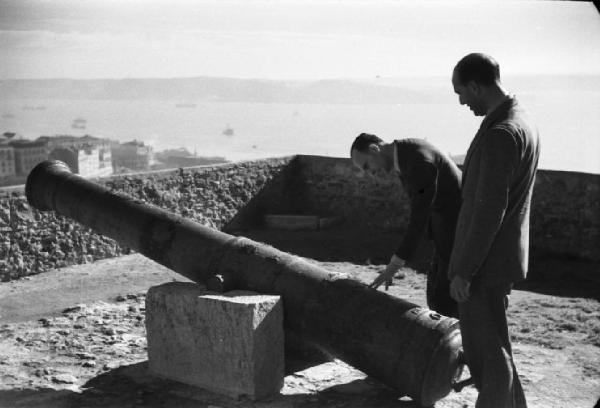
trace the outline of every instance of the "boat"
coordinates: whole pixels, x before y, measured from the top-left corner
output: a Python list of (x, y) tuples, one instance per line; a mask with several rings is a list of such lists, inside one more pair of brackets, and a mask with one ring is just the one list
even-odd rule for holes
[(226, 136), (232, 136), (234, 135), (234, 131), (231, 127), (227, 126), (223, 131), (222, 134)]
[(87, 124), (87, 120), (82, 118), (77, 118), (75, 119), (74, 119), (71, 125), (71, 128), (76, 129), (86, 129)]

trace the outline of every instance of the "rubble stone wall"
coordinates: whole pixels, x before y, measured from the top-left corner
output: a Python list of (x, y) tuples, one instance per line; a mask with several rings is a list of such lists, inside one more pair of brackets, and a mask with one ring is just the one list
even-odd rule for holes
[[(302, 214), (343, 217), (343, 228), (384, 229), (402, 232), (408, 222), (410, 212), (407, 198), (399, 181), (359, 177), (354, 171), (349, 159), (314, 156), (291, 157), (119, 176), (95, 180), (114, 191), (122, 192), (213, 228), (233, 233), (262, 226), (264, 214)], [(0, 191), (0, 280), (9, 280), (63, 266), (85, 263), (129, 253), (130, 249), (119, 245), (113, 240), (94, 233), (88, 228), (66, 218), (49, 212), (43, 213), (29, 207), (21, 189)], [(600, 261), (600, 175), (542, 170), (538, 174), (534, 191), (531, 219), (531, 248), (538, 255)]]
[(562, 255), (570, 258), (600, 261), (600, 175), (583, 173), (545, 170), (540, 170), (537, 174), (532, 201), (530, 244), (532, 248), (545, 254)]
[(306, 212), (324, 215), (337, 215), (343, 217), (346, 225), (358, 228), (365, 228), (401, 230), (407, 225), (410, 213), (408, 199), (398, 178), (381, 177), (377, 178), (358, 174), (349, 159), (314, 156), (298, 156), (298, 164), (301, 170), (299, 175), (308, 192), (305, 198)]
[[(530, 243), (532, 250), (541, 255), (563, 256), (568, 258), (600, 261), (600, 175), (572, 172), (540, 170), (537, 175), (532, 201)], [(312, 156), (298, 156), (298, 165), (301, 170), (300, 175), (308, 190), (305, 198), (308, 212), (342, 215), (345, 219), (346, 225), (361, 228), (385, 228), (401, 230), (406, 226), (410, 212), (406, 196), (397, 180), (374, 180), (368, 177), (358, 177), (349, 159)]]
[[(290, 197), (295, 197), (292, 183), (294, 167), (291, 157), (256, 161), (181, 169), (150, 173), (119, 176), (95, 180), (113, 191), (127, 194), (213, 228), (231, 231), (260, 224), (263, 213), (295, 211), (296, 203), (290, 203)], [(45, 271), (53, 268), (85, 263), (129, 253), (130, 249), (119, 245), (112, 239), (96, 234), (89, 229), (74, 221), (51, 212), (40, 212), (29, 206), (21, 188), (0, 192), (0, 280), (5, 281)]]

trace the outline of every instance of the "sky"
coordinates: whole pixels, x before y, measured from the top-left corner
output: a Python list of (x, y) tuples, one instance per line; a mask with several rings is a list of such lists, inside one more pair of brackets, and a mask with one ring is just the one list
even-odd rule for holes
[(207, 76), (245, 78), (294, 79), (447, 76), (458, 59), (470, 52), (481, 51), (493, 55), (508, 74), (600, 74), (600, 15), (592, 3), (582, 2), (548, 1), (352, 0), (280, 0), (276, 1), (186, 0), (0, 0), (0, 79), (23, 78), (162, 78)]

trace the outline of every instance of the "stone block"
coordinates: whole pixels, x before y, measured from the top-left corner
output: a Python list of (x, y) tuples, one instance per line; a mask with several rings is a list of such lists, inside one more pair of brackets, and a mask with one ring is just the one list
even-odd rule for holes
[(277, 393), (283, 385), (284, 373), (284, 352), (283, 307), (279, 296), (262, 295), (246, 291), (233, 291), (225, 293), (209, 292), (197, 284), (185, 282), (172, 282), (150, 288), (146, 300), (146, 320), (149, 366), (151, 372), (163, 377), (206, 389), (210, 391), (236, 398), (243, 396), (255, 400)]
[(319, 226), (319, 217), (315, 215), (265, 215), (265, 223), (267, 227), (275, 229), (296, 230), (316, 230)]
[(333, 217), (325, 217), (319, 218), (319, 229), (326, 229), (341, 224), (343, 220), (343, 217), (337, 216)]

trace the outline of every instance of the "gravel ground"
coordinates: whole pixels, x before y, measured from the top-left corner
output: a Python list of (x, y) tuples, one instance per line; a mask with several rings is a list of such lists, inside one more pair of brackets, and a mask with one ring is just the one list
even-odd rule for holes
[[(144, 299), (147, 288), (163, 282), (186, 279), (138, 255), (128, 256), (60, 269), (20, 280), (0, 283), (0, 407), (166, 407), (251, 408), (274, 407), (417, 407), (413, 402), (339, 360), (311, 362), (288, 356), (284, 387), (279, 394), (262, 401), (234, 400), (150, 375), (147, 370)], [(512, 295), (509, 316), (515, 351), (515, 359), (531, 407), (593, 407), (600, 394), (600, 298), (597, 286), (563, 283), (552, 286), (531, 284), (523, 290), (515, 290)], [(407, 268), (405, 278), (396, 280), (388, 293), (422, 305), (425, 283), (423, 275)], [(344, 262), (318, 262), (323, 268), (349, 274), (359, 281), (370, 282), (380, 267)], [(435, 405), (440, 408), (473, 407), (476, 394), (471, 387), (460, 393), (452, 393)]]

